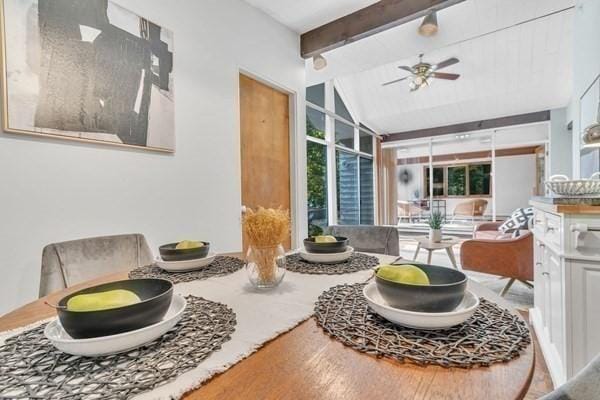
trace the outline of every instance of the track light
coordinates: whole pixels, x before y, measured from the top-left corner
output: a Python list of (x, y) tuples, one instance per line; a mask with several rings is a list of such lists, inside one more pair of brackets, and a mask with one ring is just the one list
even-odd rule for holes
[(437, 13), (434, 9), (425, 16), (421, 24), (418, 29), (419, 34), (423, 36), (428, 37), (435, 35), (438, 31)]
[(327, 60), (320, 54), (313, 56), (313, 68), (318, 71), (324, 69), (327, 65)]

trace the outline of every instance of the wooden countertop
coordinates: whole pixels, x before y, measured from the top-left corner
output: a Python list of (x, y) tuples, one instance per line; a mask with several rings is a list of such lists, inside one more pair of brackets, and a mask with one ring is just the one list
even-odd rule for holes
[(570, 214), (585, 214), (600, 215), (600, 205), (593, 205), (581, 203), (582, 204), (571, 204), (557, 203), (553, 202), (553, 198), (535, 197), (528, 202), (534, 207), (551, 213)]

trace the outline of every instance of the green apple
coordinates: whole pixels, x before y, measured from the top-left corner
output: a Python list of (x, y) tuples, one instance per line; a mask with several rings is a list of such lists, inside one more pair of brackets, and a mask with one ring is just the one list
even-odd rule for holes
[(119, 289), (102, 292), (76, 295), (70, 298), (67, 302), (67, 310), (72, 311), (79, 312), (98, 311), (127, 306), (138, 303), (141, 301), (138, 295), (132, 291), (120, 289)]
[(430, 283), (428, 276), (423, 270), (416, 266), (406, 264), (408, 265), (384, 265), (379, 267), (377, 271), (377, 276), (384, 279), (400, 283), (420, 285), (429, 285)]

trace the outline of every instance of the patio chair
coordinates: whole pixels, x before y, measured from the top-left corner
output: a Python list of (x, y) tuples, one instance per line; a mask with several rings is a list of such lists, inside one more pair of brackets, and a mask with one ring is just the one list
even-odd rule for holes
[(593, 360), (570, 380), (556, 389), (552, 392), (540, 398), (540, 400), (595, 400), (600, 398), (600, 356), (596, 356)]
[(398, 222), (400, 222), (404, 219), (407, 219), (409, 223), (413, 223), (413, 218), (418, 218), (423, 214), (423, 209), (418, 206), (412, 202), (408, 201), (398, 200)]
[(107, 274), (131, 270), (135, 267), (152, 263), (153, 256), (145, 238), (142, 234), (126, 234), (120, 235), (89, 238), (50, 244), (44, 247), (42, 255), (41, 277), (39, 293), (40, 298), (48, 294)]
[(452, 222), (454, 222), (457, 217), (470, 217), (472, 223), (476, 217), (483, 216), (488, 205), (488, 201), (484, 199), (473, 199), (466, 201), (457, 204), (453, 212)]
[(349, 244), (357, 251), (398, 256), (399, 254), (399, 236), (397, 228), (393, 226), (348, 225), (335, 225), (327, 228), (328, 233), (335, 236), (343, 236), (349, 238)]

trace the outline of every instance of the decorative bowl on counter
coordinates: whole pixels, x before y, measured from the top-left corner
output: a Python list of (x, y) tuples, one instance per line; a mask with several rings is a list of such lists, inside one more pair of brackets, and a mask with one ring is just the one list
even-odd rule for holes
[(163, 261), (182, 261), (203, 258), (207, 256), (209, 252), (210, 246), (209, 242), (200, 241), (203, 245), (199, 247), (180, 249), (175, 248), (180, 242), (166, 244), (159, 247), (159, 252), (161, 257)]
[(600, 195), (600, 172), (593, 173), (589, 179), (570, 180), (566, 175), (554, 175), (550, 177), (548, 181), (545, 182), (546, 187), (557, 195), (568, 196)]
[[(57, 309), (58, 317), (63, 328), (72, 338), (79, 339), (113, 335), (142, 328), (156, 323), (163, 318), (170, 306), (173, 294), (173, 285), (169, 280), (148, 278), (149, 279), (131, 279), (107, 283), (77, 291), (64, 297), (59, 301)], [(116, 290), (132, 292), (139, 298), (139, 302), (123, 306), (105, 309), (86, 311), (74, 311), (67, 308), (68, 303), (71, 298), (80, 295), (98, 294)]]
[(349, 243), (348, 238), (339, 236), (333, 236), (337, 241), (325, 242), (317, 242), (315, 237), (312, 237), (304, 239), (304, 247), (307, 252), (314, 253), (342, 253), (346, 252)]
[(454, 310), (463, 300), (467, 284), (467, 276), (462, 272), (451, 268), (411, 262), (428, 276), (429, 284), (420, 284), (404, 283), (385, 279), (376, 274), (375, 280), (378, 291), (389, 306), (408, 311), (423, 312), (448, 312)]

